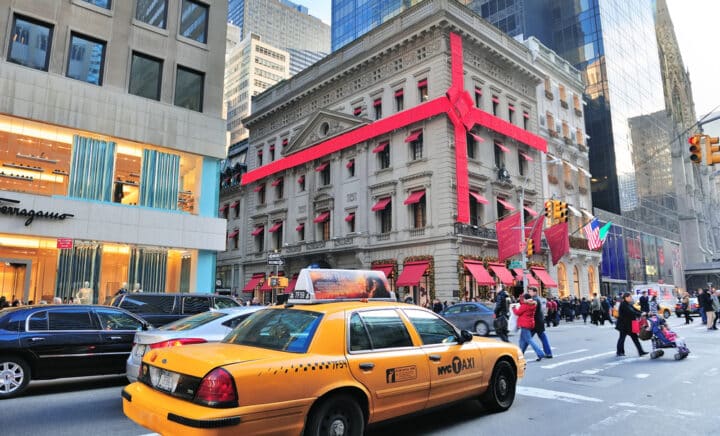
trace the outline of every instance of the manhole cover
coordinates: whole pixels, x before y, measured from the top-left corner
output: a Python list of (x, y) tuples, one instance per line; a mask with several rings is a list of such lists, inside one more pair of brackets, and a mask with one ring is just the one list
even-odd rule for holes
[(622, 378), (614, 377), (576, 373), (569, 373), (548, 379), (551, 381), (563, 383), (568, 383), (587, 386), (608, 387), (616, 384), (622, 381)]

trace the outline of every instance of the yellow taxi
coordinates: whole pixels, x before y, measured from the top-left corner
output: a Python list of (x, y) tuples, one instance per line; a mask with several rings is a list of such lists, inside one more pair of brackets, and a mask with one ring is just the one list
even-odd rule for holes
[(396, 302), (383, 273), (376, 271), (307, 269), (300, 272), (295, 289), (286, 304), (255, 312), (232, 331), (222, 342), (152, 350), (144, 356), (136, 382), (129, 385), (122, 392), (124, 414), (136, 423), (163, 435), (224, 434), (362, 435), (366, 425), (465, 399), (480, 399), (488, 411), (506, 411), (513, 403), (518, 379), (524, 376), (526, 362), (518, 347), (512, 344), (474, 336), (466, 331), (460, 331), (440, 316), (421, 307)]

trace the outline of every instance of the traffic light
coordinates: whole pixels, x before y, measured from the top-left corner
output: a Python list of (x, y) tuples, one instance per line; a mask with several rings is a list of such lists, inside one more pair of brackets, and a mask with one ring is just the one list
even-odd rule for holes
[(688, 139), (688, 143), (690, 144), (689, 150), (691, 154), (690, 155), (690, 159), (693, 163), (698, 164), (702, 163), (703, 159), (703, 154), (701, 142), (701, 139), (703, 135), (699, 134), (695, 134)]
[(554, 202), (553, 200), (549, 200), (545, 202), (545, 217), (549, 219), (552, 219), (553, 215)]
[(289, 281), (287, 277), (279, 276), (271, 276), (270, 279), (270, 286), (274, 288), (286, 288), (288, 285)]
[(567, 221), (567, 203), (562, 201), (554, 201), (553, 219), (560, 223)]
[(532, 256), (534, 253), (534, 249), (533, 240), (532, 238), (528, 238), (526, 241), (526, 248), (527, 256)]
[(704, 135), (705, 143), (705, 159), (707, 165), (713, 165), (720, 162), (720, 154), (715, 154), (720, 152), (720, 146), (716, 145), (720, 140), (720, 138), (716, 137), (712, 137), (708, 135)]

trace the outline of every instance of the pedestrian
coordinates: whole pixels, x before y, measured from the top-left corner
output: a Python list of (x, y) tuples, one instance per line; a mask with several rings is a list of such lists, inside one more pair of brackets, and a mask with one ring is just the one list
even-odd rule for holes
[(706, 324), (707, 322), (707, 318), (706, 313), (702, 306), (701, 301), (704, 297), (704, 291), (702, 288), (698, 288), (697, 293), (698, 311), (700, 315), (702, 324)]
[(705, 321), (707, 326), (707, 330), (709, 331), (713, 330), (713, 323), (715, 316), (715, 312), (712, 305), (712, 301), (709, 288), (708, 290), (703, 290), (698, 296), (698, 303), (700, 307), (701, 313), (705, 313)]
[(534, 320), (534, 327), (532, 330), (532, 335), (537, 335), (541, 342), (545, 358), (552, 358), (552, 351), (545, 330), (544, 317), (542, 309), (542, 302), (538, 294), (538, 290), (534, 287), (529, 287), (528, 292), (532, 299), (536, 302), (536, 306)]
[(588, 323), (587, 322), (587, 319), (590, 312), (590, 304), (585, 297), (582, 297), (582, 299), (580, 305), (580, 311), (584, 324)]
[(640, 311), (645, 313), (649, 313), (649, 300), (647, 294), (647, 292), (643, 290), (642, 292), (641, 290), (641, 295), (639, 298)]
[(618, 316), (616, 324), (616, 328), (619, 332), (619, 338), (617, 343), (616, 352), (617, 356), (624, 357), (625, 353), (624, 345), (626, 337), (630, 336), (637, 349), (640, 357), (648, 353), (642, 348), (637, 334), (632, 331), (632, 322), (641, 316), (641, 312), (634, 308), (632, 302), (632, 294), (626, 291), (623, 295), (623, 300), (620, 304), (618, 312)]
[(557, 308), (557, 304), (553, 298), (548, 298), (546, 305), (547, 313), (545, 319), (546, 325), (548, 328), (555, 323), (554, 322), (556, 315)]
[(601, 313), (602, 309), (600, 301), (597, 293), (592, 294), (594, 297), (590, 303), (591, 315), (591, 323), (595, 325), (599, 325), (601, 320)]
[(658, 314), (658, 307), (657, 296), (655, 293), (651, 293), (651, 295), (649, 298), (648, 308), (648, 312), (647, 312), (649, 316), (657, 316)]
[(494, 312), (495, 319), (494, 320), (494, 325), (495, 331), (502, 341), (509, 342), (508, 333), (508, 296), (504, 289), (500, 285), (499, 290), (496, 292), (496, 296)]
[(689, 293), (685, 292), (682, 298), (681, 303), (681, 309), (684, 315), (685, 319), (685, 324), (689, 324), (693, 322), (693, 320), (690, 315), (690, 304)]
[(718, 291), (711, 287), (711, 295), (710, 293), (711, 302), (714, 312), (712, 327), (713, 330), (718, 330), (716, 325), (718, 318), (720, 314), (720, 300)]
[(443, 311), (443, 305), (440, 301), (440, 300), (436, 298), (434, 301), (432, 309), (435, 313), (439, 313)]
[(535, 326), (535, 312), (537, 309), (537, 303), (531, 298), (530, 294), (525, 294), (520, 296), (519, 303), (521, 304), (517, 307), (513, 307), (514, 314), (518, 317), (517, 324), (520, 331), (520, 336), (518, 345), (523, 353), (524, 353), (528, 345), (532, 347), (537, 356), (536, 361), (540, 361), (545, 355), (542, 349), (536, 344), (532, 338), (532, 331)]
[(600, 300), (601, 306), (601, 325), (604, 325), (604, 322), (607, 321), (612, 325), (613, 323), (610, 312), (611, 312), (611, 306), (606, 297), (602, 296)]

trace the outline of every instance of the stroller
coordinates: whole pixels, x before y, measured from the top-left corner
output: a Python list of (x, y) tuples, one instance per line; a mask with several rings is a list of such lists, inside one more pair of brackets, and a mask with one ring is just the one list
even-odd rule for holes
[[(666, 321), (662, 318), (655, 315), (641, 320), (641, 333), (640, 338), (646, 340), (650, 339), (653, 351), (649, 354), (651, 359), (655, 359), (664, 355), (664, 348), (677, 348), (677, 352), (674, 356), (674, 360), (681, 360), (687, 357), (690, 352), (686, 345), (684, 340), (678, 337), (676, 333), (667, 328)], [(643, 327), (643, 321), (647, 322)]]

